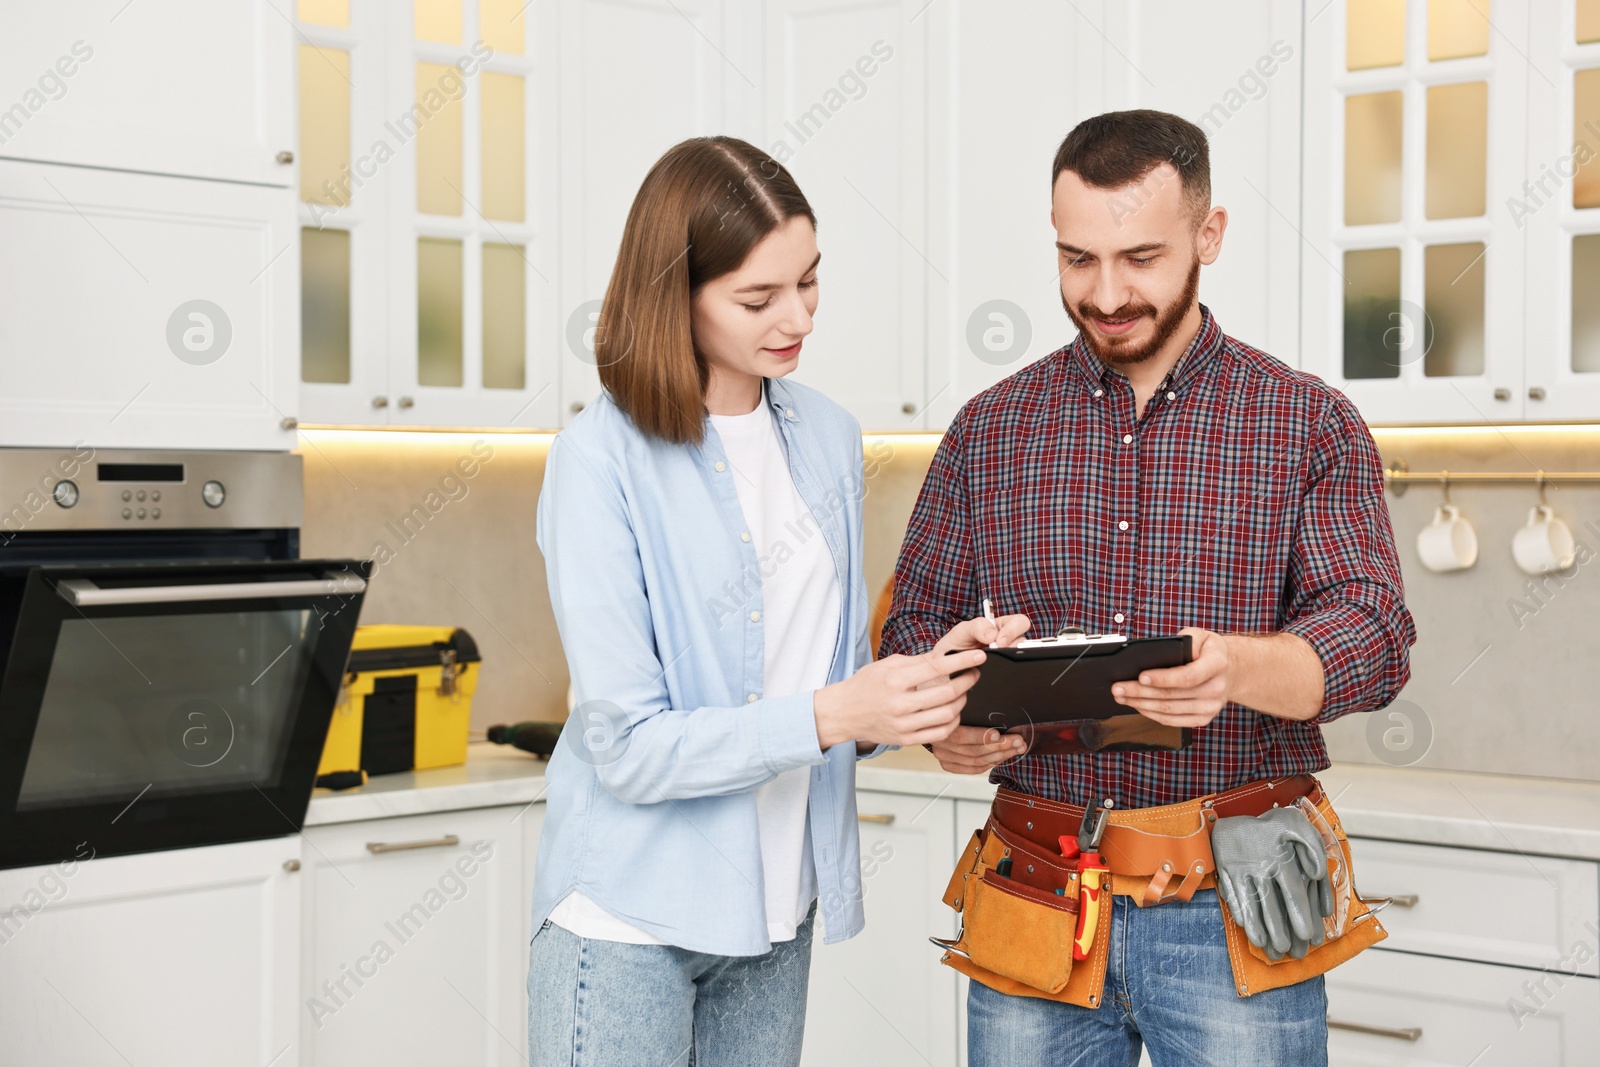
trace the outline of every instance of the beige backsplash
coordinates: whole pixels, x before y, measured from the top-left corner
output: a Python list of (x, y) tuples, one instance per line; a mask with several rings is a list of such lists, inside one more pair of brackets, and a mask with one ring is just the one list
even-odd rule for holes
[[(449, 624), (467, 628), (477, 640), (486, 659), (472, 717), (475, 730), (496, 722), (565, 717), (567, 677), (535, 538), (535, 509), (550, 437), (542, 435), (309, 431), (301, 436), (307, 486), (302, 555), (373, 557), (380, 563), (361, 618), (365, 622)], [(1433, 739), (1419, 766), (1600, 780), (1600, 704), (1594, 670), (1600, 632), (1600, 486), (1551, 488), (1549, 499), (1587, 548), (1575, 574), (1534, 584), (1511, 561), (1510, 539), (1537, 498), (1532, 486), (1454, 486), (1451, 495), (1479, 532), (1480, 558), (1473, 570), (1442, 576), (1420, 567), (1414, 537), (1441, 499), (1437, 487), (1417, 486), (1390, 501), (1411, 610), (1420, 633), (1402, 709), (1425, 714)], [(1413, 470), (1592, 470), (1600, 468), (1600, 427), (1561, 431), (1375, 431), (1385, 460), (1403, 457)], [(867, 437), (866, 574), (873, 597), (890, 577), (909, 514), (937, 443), (934, 434)], [(1385, 729), (1392, 744), (1405, 742), (1403, 723), (1352, 715), (1326, 731), (1334, 758), (1375, 763)], [(1390, 758), (1409, 762), (1415, 747)]]

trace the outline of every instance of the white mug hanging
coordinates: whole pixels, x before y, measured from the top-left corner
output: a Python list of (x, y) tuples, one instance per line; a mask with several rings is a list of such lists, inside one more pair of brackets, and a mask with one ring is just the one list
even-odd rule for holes
[(1478, 554), (1478, 541), (1473, 527), (1467, 519), (1463, 518), (1455, 505), (1445, 502), (1436, 509), (1432, 522), (1421, 530), (1417, 537), (1417, 552), (1424, 566), (1438, 574), (1468, 569), (1475, 564)]

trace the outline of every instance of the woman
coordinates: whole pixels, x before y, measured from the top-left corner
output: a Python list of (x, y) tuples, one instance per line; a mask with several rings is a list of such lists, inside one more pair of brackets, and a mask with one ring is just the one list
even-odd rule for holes
[(548, 770), (547, 812), (536, 872), (529, 986), (531, 1064), (795, 1065), (799, 1059), (813, 922), (820, 905), (829, 942), (851, 937), (863, 928), (853, 763), (879, 746), (919, 744), (947, 737), (974, 680), (981, 651), (870, 661), (862, 554), (863, 449), (858, 421), (814, 390), (782, 380), (795, 368), (818, 301), (815, 215), (786, 169), (746, 142), (720, 136), (679, 143), (650, 170), (631, 208), (596, 333), (595, 351), (605, 391), (552, 444), (538, 511), (538, 539), (577, 702)]

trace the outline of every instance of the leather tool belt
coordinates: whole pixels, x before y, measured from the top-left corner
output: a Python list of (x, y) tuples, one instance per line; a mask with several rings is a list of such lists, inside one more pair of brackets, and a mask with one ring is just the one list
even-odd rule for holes
[[(1001, 788), (984, 827), (974, 833), (959, 858), (943, 900), (962, 916), (962, 932), (956, 941), (931, 939), (945, 949), (942, 962), (1003, 993), (1046, 998), (1096, 1009), (1100, 1003), (1107, 957), (1112, 907), (1098, 907), (1090, 950), (1074, 964), (1072, 946), (1078, 921), (1081, 882), (1076, 862), (1061, 855), (1060, 838), (1078, 833), (1085, 812), (1078, 806)], [(1330, 855), (1330, 872), (1336, 895), (1344, 894), (1343, 922), (1300, 960), (1287, 956), (1275, 962), (1250, 942), (1221, 903), (1222, 919), (1237, 994), (1245, 996), (1318, 976), (1388, 935), (1355, 889), (1347, 840), (1330, 802), (1314, 776), (1304, 776), (1258, 781), (1231, 790), (1167, 806), (1111, 811), (1099, 847), (1112, 892), (1141, 907), (1191, 899), (1195, 892), (1216, 886), (1209, 831), (1219, 817), (1258, 815), (1275, 807), (1300, 805), (1320, 828)]]

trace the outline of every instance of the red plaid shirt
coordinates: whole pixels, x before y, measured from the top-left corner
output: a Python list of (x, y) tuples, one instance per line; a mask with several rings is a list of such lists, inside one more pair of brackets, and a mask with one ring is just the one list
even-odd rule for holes
[(941, 442), (917, 502), (898, 561), (893, 602), (882, 636), (880, 655), (923, 653), (955, 623), (981, 614), (981, 598), (990, 597), (997, 614), (1025, 613), (1031, 621), (1030, 637), (1051, 636), (1067, 625), (1137, 637), (1171, 634), (1188, 625), (1226, 633), (1294, 633), (1306, 640), (1321, 658), (1325, 677), (1324, 707), (1313, 722), (1287, 721), (1230, 704), (1180, 752), (1021, 756), (992, 771), (992, 782), (1073, 804), (1107, 795), (1126, 808), (1160, 805), (1330, 766), (1318, 723), (1389, 704), (1409, 677), (1408, 651), (1416, 632), (1406, 606), (1376, 446), (1354, 405), (1334, 388), (1224, 334), (1203, 304), (1201, 330), (1138, 418), (1128, 378), (1102, 364), (1081, 338), (976, 396), (961, 409)]

